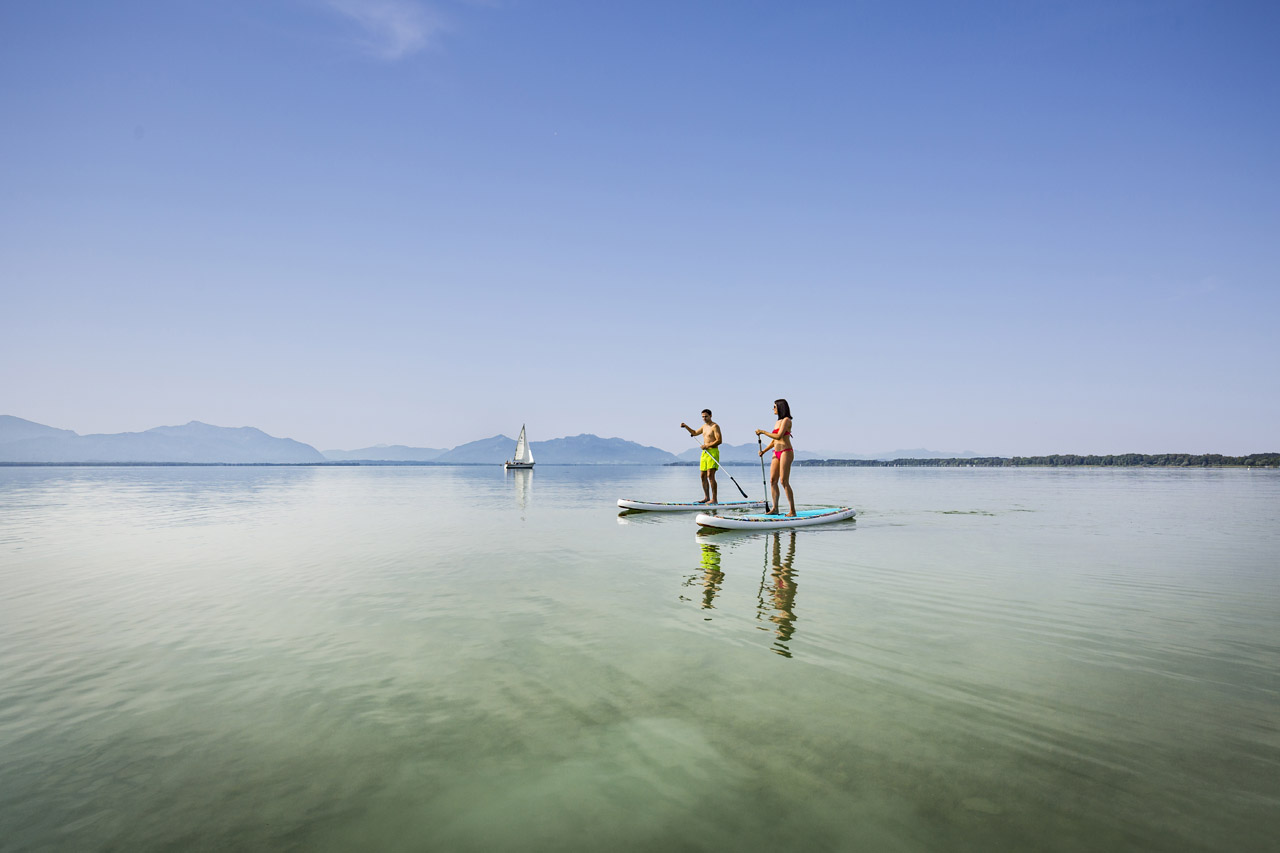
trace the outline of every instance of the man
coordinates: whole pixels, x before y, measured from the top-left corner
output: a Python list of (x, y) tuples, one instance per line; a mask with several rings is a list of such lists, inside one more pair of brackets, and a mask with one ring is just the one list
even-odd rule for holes
[(697, 503), (718, 503), (718, 488), (716, 478), (716, 470), (719, 466), (719, 445), (723, 442), (720, 428), (712, 419), (711, 409), (703, 409), (701, 413), (703, 424), (700, 428), (695, 429), (682, 422), (681, 427), (687, 430), (691, 437), (701, 434), (702, 440), (699, 464), (704, 495), (704, 499)]

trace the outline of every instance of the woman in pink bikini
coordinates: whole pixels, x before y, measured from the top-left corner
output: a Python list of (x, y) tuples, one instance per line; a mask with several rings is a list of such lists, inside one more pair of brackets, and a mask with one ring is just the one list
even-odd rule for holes
[(791, 441), (792, 418), (789, 405), (785, 399), (777, 399), (774, 405), (774, 411), (778, 419), (772, 432), (758, 429), (754, 431), (757, 435), (771, 438), (771, 443), (760, 452), (760, 456), (773, 449), (773, 456), (770, 472), (774, 513), (779, 513), (779, 483), (785, 491), (790, 507), (789, 517), (794, 517), (796, 513), (794, 497), (789, 481), (789, 477), (794, 457), (794, 453)]

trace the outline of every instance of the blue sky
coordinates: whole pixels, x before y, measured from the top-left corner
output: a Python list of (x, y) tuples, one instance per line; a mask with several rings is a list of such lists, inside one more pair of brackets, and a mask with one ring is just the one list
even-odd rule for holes
[(691, 444), (677, 426), (710, 405), (732, 443), (750, 442), (779, 395), (792, 401), (798, 448), (869, 453), (913, 447), (986, 453), (1252, 452), (1280, 450), (1280, 154), (1280, 4), (1227, 2), (798, 3), (319, 0), (52, 2), (0, 6), (0, 411), (88, 434), (196, 421), (252, 426), (328, 449), (391, 443), (444, 447), (528, 425), (533, 440), (590, 432), (680, 450)]

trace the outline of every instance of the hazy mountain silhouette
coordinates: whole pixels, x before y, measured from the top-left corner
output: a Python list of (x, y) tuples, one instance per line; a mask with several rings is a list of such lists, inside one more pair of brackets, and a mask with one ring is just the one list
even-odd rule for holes
[[(602, 438), (588, 433), (577, 436), (530, 442), (535, 461), (539, 464), (664, 464), (675, 461), (676, 457), (666, 451), (618, 438)], [(440, 463), (471, 464), (500, 464), (514, 456), (516, 439), (498, 435), (458, 446), (438, 456), (434, 461)]]
[[(443, 453), (433, 461), (445, 464), (499, 464), (514, 457), (516, 439), (499, 434), (490, 438), (477, 440), (457, 446)], [(534, 443), (534, 455), (537, 460), (536, 442)]]
[[(856, 459), (879, 460), (942, 458), (973, 458), (979, 455), (971, 452), (955, 453), (940, 452), (923, 449), (901, 450), (872, 455), (856, 454), (851, 452), (796, 449), (796, 459), (806, 460), (813, 459)], [(725, 463), (755, 462), (760, 459), (757, 444), (743, 444), (739, 445), (721, 444), (720, 460)], [(702, 453), (697, 447), (693, 447), (678, 454), (678, 460), (686, 462), (696, 462)]]
[(79, 435), (71, 430), (60, 430), (9, 416), (0, 416), (0, 461), (58, 463), (118, 463), (141, 462), (177, 463), (299, 463), (324, 461), (324, 457), (313, 447), (287, 438), (275, 438), (253, 427), (227, 428), (194, 421), (181, 426), (164, 426), (137, 433)]
[(77, 434), (70, 430), (59, 429), (9, 415), (0, 415), (0, 445), (31, 439), (49, 439), (63, 437), (75, 437)]
[[(227, 428), (194, 421), (181, 426), (166, 426), (136, 433), (82, 435), (11, 416), (0, 414), (0, 462), (37, 463), (276, 463), (281, 464), (338, 461), (432, 462), (442, 464), (500, 464), (514, 456), (515, 439), (500, 434), (445, 450), (397, 445), (319, 452), (314, 447), (291, 439), (273, 437), (253, 427)], [(530, 442), (538, 464), (666, 464), (677, 461), (696, 462), (701, 452), (693, 446), (677, 455), (658, 448), (618, 438), (604, 438), (590, 434)], [(825, 451), (797, 450), (797, 459), (893, 459), (972, 458), (976, 453), (945, 453), (916, 448), (871, 456)], [(726, 445), (721, 445), (721, 460), (725, 463), (759, 463), (756, 444)]]
[(904, 449), (867, 456), (839, 456), (827, 455), (819, 458), (843, 458), (885, 460), (890, 461), (898, 459), (955, 459), (978, 458), (979, 454), (971, 451), (955, 452), (942, 452), (919, 448), (915, 449)]
[[(756, 463), (759, 459), (759, 447), (753, 443), (749, 444), (733, 445), (725, 443), (719, 446), (721, 462), (726, 464), (733, 463)], [(699, 446), (694, 446), (682, 452), (676, 457), (683, 462), (698, 462), (701, 457), (702, 452)], [(797, 458), (801, 459), (810, 458), (826, 458), (822, 456), (814, 456), (812, 452), (806, 451), (797, 451)], [(766, 446), (767, 442), (761, 445)]]
[(329, 461), (377, 461), (422, 462), (435, 460), (447, 451), (443, 449), (415, 447), (400, 445), (380, 445), (356, 450), (324, 450), (321, 454)]
[(589, 433), (531, 443), (535, 459), (549, 464), (666, 464), (677, 460), (674, 455), (661, 449), (618, 438), (602, 438)]

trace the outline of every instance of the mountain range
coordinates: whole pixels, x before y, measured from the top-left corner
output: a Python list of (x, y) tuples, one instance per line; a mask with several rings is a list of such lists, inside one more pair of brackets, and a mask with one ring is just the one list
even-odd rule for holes
[[(945, 453), (920, 449), (914, 450), (901, 450), (872, 455), (863, 455), (837, 451), (817, 451), (795, 450), (796, 460), (842, 459), (884, 460), (934, 458), (973, 458), (979, 455), (973, 452)], [(720, 460), (726, 464), (743, 463), (756, 463), (759, 458), (759, 449), (756, 444), (731, 445), (726, 443), (720, 446)], [(684, 462), (697, 462), (701, 454), (701, 450), (695, 446), (676, 455), (677, 460)]]
[[(163, 426), (136, 433), (84, 435), (7, 415), (0, 415), (0, 463), (50, 463), (113, 464), (144, 463), (301, 464), (331, 462), (379, 462), (456, 464), (500, 464), (513, 456), (516, 440), (500, 434), (446, 449), (388, 445), (349, 450), (320, 450), (292, 439), (274, 437), (253, 427), (226, 428), (193, 421), (181, 426)], [(618, 438), (583, 435), (530, 442), (536, 461), (543, 464), (625, 464), (656, 465), (696, 461), (701, 453), (695, 446), (677, 455), (658, 448)], [(844, 453), (798, 451), (797, 459), (873, 459), (971, 457), (976, 454), (944, 454), (918, 449), (868, 457)], [(756, 463), (758, 459), (756, 444), (724, 445), (720, 457), (726, 463)]]
[(445, 449), (410, 447), (402, 445), (379, 445), (355, 450), (325, 450), (321, 453), (327, 461), (382, 461), (405, 462), (425, 462), (432, 461), (449, 451)]
[(326, 458), (313, 447), (291, 439), (273, 437), (253, 427), (225, 428), (194, 421), (181, 426), (164, 426), (137, 433), (79, 435), (73, 431), (55, 428), (7, 415), (0, 415), (0, 462), (57, 463), (302, 463), (324, 462)]
[[(677, 457), (667, 451), (618, 438), (602, 438), (588, 433), (576, 436), (529, 442), (536, 462), (542, 464), (667, 464), (677, 461)], [(434, 460), (439, 463), (468, 464), (498, 464), (513, 457), (516, 441), (501, 434), (493, 437), (463, 444), (441, 455)]]

